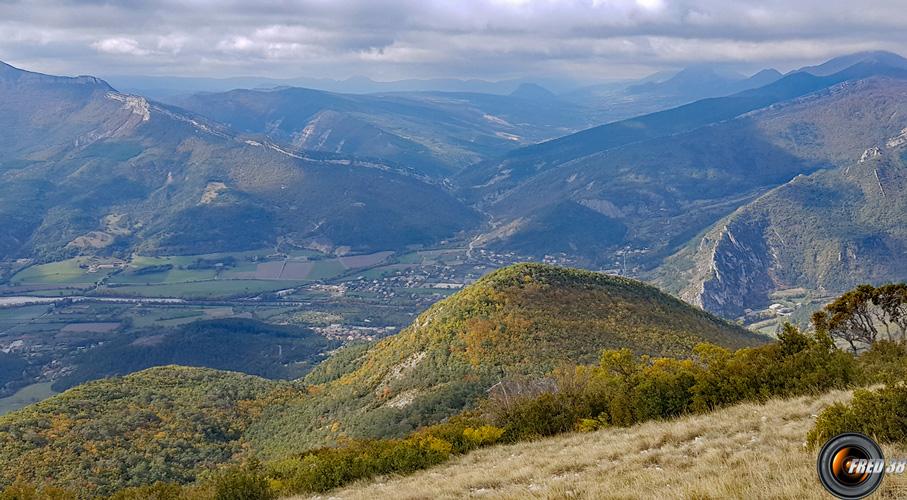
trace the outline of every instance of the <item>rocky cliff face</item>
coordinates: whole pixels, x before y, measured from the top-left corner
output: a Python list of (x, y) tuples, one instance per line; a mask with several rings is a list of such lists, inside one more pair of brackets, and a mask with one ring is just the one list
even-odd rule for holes
[(726, 317), (737, 317), (747, 309), (767, 306), (771, 292), (797, 286), (824, 294), (837, 294), (865, 282), (879, 283), (907, 279), (907, 209), (907, 149), (895, 137), (855, 154), (852, 165), (796, 178), (749, 203), (718, 223), (694, 244), (688, 246), (670, 258), (657, 277), (659, 284), (678, 293), (684, 300)]
[(770, 275), (773, 264), (773, 255), (769, 243), (764, 236), (766, 225), (764, 220), (745, 220), (741, 218), (732, 220), (710, 236), (704, 238), (702, 244), (709, 258), (702, 261), (698, 279), (682, 292), (682, 298), (709, 311), (728, 317), (733, 317), (752, 304), (765, 302), (776, 284)]

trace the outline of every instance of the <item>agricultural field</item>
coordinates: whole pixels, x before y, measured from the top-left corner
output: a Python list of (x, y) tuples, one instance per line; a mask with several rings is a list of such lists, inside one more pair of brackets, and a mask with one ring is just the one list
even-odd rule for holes
[(176, 297), (189, 300), (213, 300), (245, 297), (258, 295), (300, 285), (303, 282), (282, 282), (270, 280), (225, 280), (196, 281), (177, 283), (171, 283), (135, 285), (128, 285), (99, 288), (95, 294), (100, 296), (123, 297), (130, 297), (165, 298)]
[(124, 263), (117, 259), (100, 259), (92, 257), (78, 257), (62, 261), (28, 267), (20, 271), (9, 279), (11, 286), (46, 285), (66, 285), (87, 287), (110, 275), (116, 270), (116, 266), (120, 266)]
[(184, 256), (134, 256), (127, 260), (93, 257), (79, 257), (57, 262), (30, 266), (13, 275), (5, 286), (0, 286), (0, 295), (33, 295), (42, 296), (95, 295), (129, 297), (177, 297), (191, 299), (213, 299), (255, 295), (287, 289), (309, 282), (335, 279), (348, 272), (375, 266), (390, 258), (394, 253), (387, 251), (370, 254), (334, 257), (307, 250), (298, 250), (287, 253), (276, 253), (269, 249), (256, 251)]

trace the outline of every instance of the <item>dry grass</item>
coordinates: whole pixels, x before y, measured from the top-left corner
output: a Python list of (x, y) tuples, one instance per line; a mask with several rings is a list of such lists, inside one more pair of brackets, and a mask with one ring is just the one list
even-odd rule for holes
[[(387, 477), (331, 492), (323, 498), (376, 500), (381, 498), (406, 499), (504, 498), (509, 499), (538, 498), (555, 499), (644, 498), (677, 499), (736, 498), (829, 498), (818, 482), (815, 470), (816, 452), (805, 449), (805, 436), (817, 413), (832, 402), (850, 399), (849, 392), (834, 392), (824, 395), (772, 401), (766, 404), (744, 404), (709, 414), (582, 434), (574, 434), (532, 442), (480, 450), (441, 466), (406, 477)], [(877, 498), (907, 498), (907, 477), (886, 477)], [(904, 451), (888, 448), (885, 455), (907, 455)]]

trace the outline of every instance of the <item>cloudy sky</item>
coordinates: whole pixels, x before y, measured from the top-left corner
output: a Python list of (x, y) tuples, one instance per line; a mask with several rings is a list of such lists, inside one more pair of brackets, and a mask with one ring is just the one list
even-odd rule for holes
[(721, 63), (748, 70), (771, 66), (785, 70), (845, 53), (877, 48), (906, 53), (907, 17), (903, 0), (345, 0), (170, 0), (109, 2), (93, 0), (0, 0), (0, 60), (28, 69), (59, 74), (225, 76), (251, 75), (284, 78), (303, 76), (341, 78), (360, 74), (383, 80), (436, 77), (473, 77), (493, 79), (527, 76), (565, 76), (583, 80), (599, 80), (637, 76), (700, 62)]

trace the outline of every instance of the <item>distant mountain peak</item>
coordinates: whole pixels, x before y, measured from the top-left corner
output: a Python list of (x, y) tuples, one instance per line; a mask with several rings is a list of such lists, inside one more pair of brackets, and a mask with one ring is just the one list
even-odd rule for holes
[(774, 68), (767, 68), (769, 69), (764, 69), (754, 74), (742, 82), (743, 84), (740, 89), (744, 90), (748, 88), (755, 88), (771, 84), (780, 79), (783, 78), (783, 74)]
[(828, 76), (839, 72), (859, 64), (870, 65), (877, 65), (886, 66), (899, 69), (907, 69), (907, 59), (898, 54), (892, 52), (878, 50), (880, 51), (867, 51), (850, 54), (833, 58), (819, 65), (805, 67), (796, 71), (799, 72), (804, 72), (818, 76)]
[[(875, 51), (865, 51), (852, 54), (850, 57), (857, 57), (866, 62), (876, 61), (879, 62), (889, 62), (896, 61), (900, 63), (907, 63), (907, 59), (894, 52), (881, 50), (877, 50)], [(847, 55), (842, 57), (848, 57)]]
[(99, 87), (103, 90), (115, 90), (107, 82), (99, 78), (92, 76), (82, 75), (74, 77), (55, 76), (24, 70), (11, 65), (0, 60), (0, 80), (9, 81), (24, 79), (28, 81), (39, 81), (52, 82), (56, 84), (74, 84), (95, 86)]
[(734, 85), (748, 80), (744, 75), (719, 66), (704, 64), (696, 64), (684, 68), (666, 80), (660, 81), (650, 81), (633, 85), (627, 88), (630, 93), (635, 94), (691, 95), (695, 97), (705, 97), (711, 95), (729, 94), (737, 90)]
[(523, 83), (509, 95), (515, 97), (532, 100), (551, 100), (556, 99), (556, 95), (540, 85), (533, 83)]
[(757, 79), (755, 78), (770, 76), (779, 78), (783, 76), (781, 72), (774, 68), (767, 68), (761, 70), (749, 77), (749, 79)]

